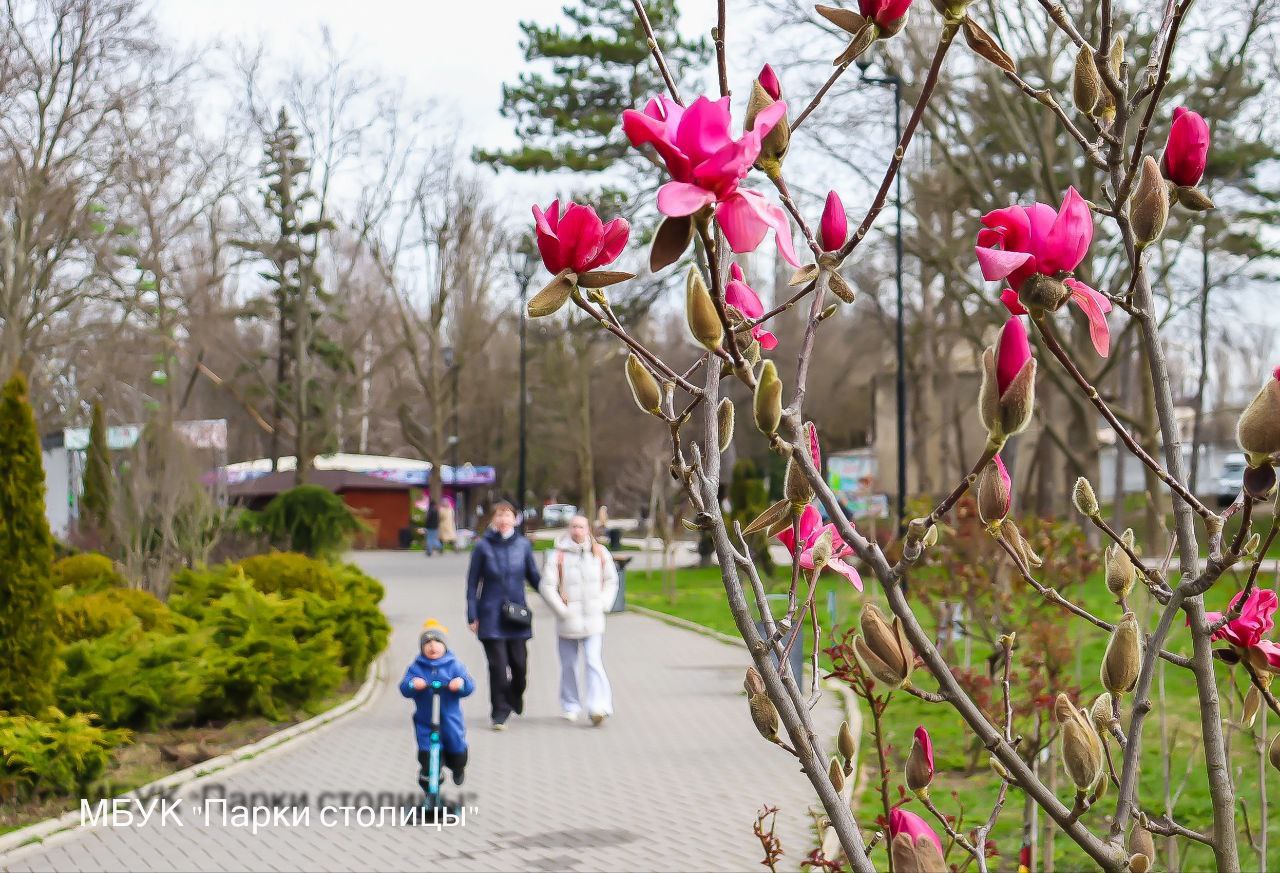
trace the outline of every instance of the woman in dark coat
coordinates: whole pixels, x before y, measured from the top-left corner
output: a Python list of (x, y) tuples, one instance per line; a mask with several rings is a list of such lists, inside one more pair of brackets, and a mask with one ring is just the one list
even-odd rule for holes
[(472, 554), (467, 579), (467, 620), (472, 631), (477, 634), (486, 652), (490, 689), (492, 725), (495, 730), (503, 730), (511, 711), (521, 715), (526, 684), (527, 642), (532, 636), (532, 627), (513, 625), (503, 618), (502, 605), (508, 601), (527, 608), (525, 582), (536, 589), (541, 579), (530, 542), (515, 530), (515, 509), (509, 502), (501, 501), (495, 505), (490, 528), (477, 542)]

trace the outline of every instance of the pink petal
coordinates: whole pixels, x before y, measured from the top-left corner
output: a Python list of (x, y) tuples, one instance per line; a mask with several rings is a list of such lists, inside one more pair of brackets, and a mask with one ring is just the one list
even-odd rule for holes
[(693, 184), (677, 181), (672, 181), (664, 184), (659, 190), (657, 196), (658, 209), (662, 214), (673, 217), (689, 216), (715, 201), (715, 196), (712, 192)]
[(777, 337), (769, 331), (761, 326), (758, 326), (751, 329), (752, 337), (759, 342), (761, 349), (768, 351), (777, 347), (778, 343)]
[(1271, 667), (1280, 670), (1280, 644), (1267, 640), (1261, 640), (1253, 647), (1263, 653)]
[(535, 219), (535, 235), (538, 248), (545, 266), (551, 273), (558, 273), (566, 266), (560, 254), (560, 244), (550, 223), (553, 219), (558, 221), (558, 201), (554, 201), (545, 214), (536, 203), (532, 208)]
[(730, 268), (731, 279), (745, 283), (745, 276), (741, 267), (737, 262), (732, 262)]
[(747, 197), (745, 191), (738, 191), (732, 196), (720, 202), (716, 212), (716, 217), (731, 249), (736, 252), (741, 253), (754, 251), (763, 239), (769, 225), (754, 207), (752, 199)]
[(776, 100), (777, 101), (761, 110), (756, 116), (752, 131), (762, 137), (767, 136), (786, 115), (787, 107), (786, 101)]
[(726, 286), (725, 293), (725, 304), (735, 307), (745, 316), (750, 319), (759, 318), (764, 312), (764, 307), (755, 291), (744, 282), (733, 278)]
[(815, 423), (809, 422), (807, 426), (809, 441), (809, 449), (812, 461), (815, 468), (820, 473), (822, 469), (821, 452), (817, 430)]
[(984, 278), (989, 281), (1001, 280), (1007, 278), (1016, 270), (1032, 259), (1032, 255), (1026, 252), (1008, 251), (1001, 249), (987, 248), (979, 246), (974, 249)]
[(603, 240), (603, 224), (593, 208), (579, 204), (571, 204), (562, 216), (557, 232), (560, 242), (561, 254), (566, 264), (576, 272), (585, 272), (600, 250)]
[(703, 96), (693, 102), (685, 111), (677, 129), (675, 143), (682, 153), (687, 155), (694, 167), (732, 142), (730, 131), (731, 123), (729, 97), (712, 100)]
[(1091, 242), (1094, 229), (1092, 215), (1088, 205), (1074, 187), (1069, 187), (1054, 224), (1045, 238), (1043, 252), (1038, 254), (1037, 259), (1040, 271), (1048, 275), (1060, 271), (1070, 271), (1075, 269), (1083, 259)]
[(1174, 110), (1173, 119), (1164, 154), (1164, 169), (1167, 177), (1177, 185), (1188, 187), (1195, 186), (1200, 182), (1206, 166), (1210, 137), (1210, 132), (1207, 124), (1202, 116), (1183, 107)]
[(904, 833), (911, 837), (913, 841), (923, 836), (931, 839), (937, 845), (940, 855), (942, 851), (942, 844), (940, 839), (930, 826), (919, 815), (900, 808), (895, 808), (890, 812), (889, 821), (889, 828), (891, 837)]
[(1018, 316), (1012, 316), (1006, 321), (996, 346), (996, 371), (998, 390), (1001, 397), (1031, 357), (1030, 347), (1026, 330)]
[(1096, 350), (1100, 356), (1107, 357), (1109, 353), (1110, 332), (1105, 315), (1111, 308), (1111, 303), (1105, 296), (1076, 279), (1070, 278), (1063, 283), (1071, 290), (1071, 299), (1085, 314), (1088, 320), (1091, 339)]
[(804, 509), (799, 520), (799, 531), (803, 542), (809, 543), (815, 535), (820, 534), (821, 524), (821, 517), (817, 508), (811, 502)]
[(778, 78), (775, 72), (769, 64), (765, 64), (758, 75), (758, 79), (763, 89), (772, 99), (777, 100), (781, 98), (781, 86)]
[(914, 738), (920, 745), (928, 767), (931, 774), (934, 770), (934, 763), (931, 740), (927, 731), (923, 726), (918, 726), (914, 734)]
[(630, 110), (623, 111), (622, 124), (624, 133), (636, 148), (647, 144), (652, 145), (658, 152), (672, 177), (678, 181), (688, 181), (692, 173), (692, 163), (676, 144), (676, 130), (685, 110), (666, 97), (652, 99), (644, 111)]
[(1000, 299), (1012, 315), (1027, 315), (1028, 311), (1021, 304), (1016, 291), (1011, 288), (1006, 288), (1001, 292)]
[(593, 269), (610, 264), (619, 256), (626, 245), (629, 238), (629, 224), (624, 218), (615, 218), (605, 225), (603, 229), (603, 238), (600, 250), (587, 269)]
[(857, 569), (847, 563), (838, 557), (833, 557), (828, 560), (827, 567), (845, 577), (853, 586), (857, 591), (863, 591), (863, 582)]

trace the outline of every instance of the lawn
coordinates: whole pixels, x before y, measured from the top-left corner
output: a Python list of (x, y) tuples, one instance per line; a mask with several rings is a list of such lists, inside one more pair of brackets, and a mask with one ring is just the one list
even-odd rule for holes
[[(946, 704), (931, 704), (897, 691), (886, 713), (886, 742), (891, 769), (890, 792), (896, 802), (902, 769), (916, 725), (924, 724), (932, 736), (938, 772), (930, 795), (945, 813), (960, 815), (965, 829), (987, 818), (999, 785), (988, 768), (988, 753), (976, 746), (959, 717)], [(1211, 824), (1211, 807), (1204, 772), (1194, 684), (1190, 672), (1168, 664), (1161, 696), (1159, 674), (1153, 690), (1154, 708), (1145, 725), (1141, 794), (1147, 806), (1158, 811), (1163, 801), (1166, 762), (1179, 824), (1205, 831)], [(677, 572), (674, 599), (665, 592), (660, 574), (634, 571), (627, 573), (627, 602), (681, 617), (725, 633), (736, 634), (717, 567), (684, 569)], [(1070, 657), (1056, 667), (1067, 682), (1082, 688), (1081, 698), (1087, 706), (1101, 690), (1097, 671), (1108, 640), (1102, 631), (1063, 612), (1054, 622), (1069, 643)], [(1258, 828), (1259, 759), (1254, 740), (1266, 732), (1263, 712), (1251, 732), (1228, 727), (1237, 793), (1247, 810), (1249, 828)], [(1014, 792), (1002, 813), (992, 836), (1001, 857), (992, 862), (992, 870), (1015, 871), (1022, 830), (1022, 795)], [(823, 625), (828, 625), (828, 592), (834, 592), (838, 629), (855, 622), (863, 597), (837, 575), (823, 574), (818, 597)], [(883, 807), (874, 783), (874, 744), (869, 734), (863, 738), (863, 788), (857, 802), (858, 820), (869, 830)], [(1093, 614), (1115, 621), (1119, 612), (1098, 573), (1072, 591)], [(1085, 855), (1059, 834), (1054, 843), (1055, 867), (1058, 871), (1095, 869)], [(1210, 869), (1213, 863), (1207, 846), (1181, 840), (1180, 870)], [(1222, 704), (1229, 721), (1238, 714), (1240, 696), (1229, 687), (1232, 680), (1242, 680), (1222, 664), (1217, 664)], [(1106, 833), (1114, 805), (1114, 787), (1084, 819), (1095, 833)], [(1208, 595), (1208, 609), (1221, 609), (1242, 580), (1227, 580)], [(1274, 817), (1268, 832), (1269, 867), (1280, 865), (1280, 817)], [(1154, 604), (1136, 588), (1130, 603), (1141, 619), (1151, 615)], [(1242, 833), (1241, 854), (1244, 869), (1258, 869), (1258, 855)], [(1188, 654), (1190, 639), (1176, 626), (1166, 649)], [(1056, 779), (1058, 797), (1069, 807), (1074, 793), (1064, 773)], [(990, 647), (974, 640), (973, 661), (982, 674)], [(912, 599), (922, 623), (932, 627), (933, 619), (918, 593)], [(1162, 755), (1160, 739), (1162, 699), (1169, 753)], [(935, 685), (922, 668), (914, 676), (921, 688), (933, 690)], [(1018, 660), (1029, 653), (1015, 650), (1014, 695), (1020, 694)], [(1041, 773), (1058, 764), (1056, 743)], [(785, 577), (769, 581), (772, 591), (786, 591)], [(948, 861), (959, 864), (965, 857), (961, 849), (953, 849)], [(1158, 869), (1169, 869), (1160, 840)], [(1122, 725), (1128, 725), (1128, 705), (1122, 707)], [(926, 814), (914, 798), (907, 807)], [(1264, 575), (1263, 584), (1275, 584)]]

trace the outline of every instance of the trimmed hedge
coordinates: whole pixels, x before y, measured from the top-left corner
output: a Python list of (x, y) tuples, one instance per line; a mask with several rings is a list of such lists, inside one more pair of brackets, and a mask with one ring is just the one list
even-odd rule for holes
[(113, 562), (105, 556), (94, 552), (82, 552), (58, 560), (52, 566), (52, 580), (55, 587), (69, 587), (79, 593), (90, 593), (113, 588), (126, 588), (128, 584), (126, 579), (118, 572)]
[(101, 637), (132, 627), (140, 632), (153, 630), (170, 631), (174, 628), (174, 617), (164, 604), (148, 592), (130, 589), (108, 589), (60, 599), (56, 606), (59, 637), (66, 643)]
[(309, 592), (331, 600), (338, 596), (338, 584), (332, 568), (327, 564), (296, 553), (274, 552), (248, 558), (235, 565), (241, 569), (256, 589), (265, 593), (277, 593), (287, 597), (300, 592)]

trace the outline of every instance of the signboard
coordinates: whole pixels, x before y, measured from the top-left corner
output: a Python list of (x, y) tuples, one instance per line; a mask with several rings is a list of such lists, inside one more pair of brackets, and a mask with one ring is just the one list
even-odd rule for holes
[[(225, 451), (227, 444), (227, 423), (225, 419), (174, 422), (174, 432), (194, 448)], [(133, 447), (141, 435), (143, 426), (137, 425), (107, 427), (107, 448), (113, 451), (125, 450)], [(69, 451), (86, 451), (89, 444), (90, 430), (86, 427), (64, 429), (63, 447)]]

